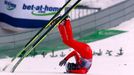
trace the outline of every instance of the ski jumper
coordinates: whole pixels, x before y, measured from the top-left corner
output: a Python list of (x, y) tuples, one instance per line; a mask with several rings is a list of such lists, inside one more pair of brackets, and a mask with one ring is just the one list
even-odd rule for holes
[[(89, 45), (86, 44), (82, 42), (79, 42), (73, 38), (73, 34), (71, 24), (69, 19), (67, 19), (62, 22), (64, 23), (60, 23), (60, 25), (58, 27), (60, 33), (63, 43), (70, 47), (74, 49), (74, 51), (73, 51), (65, 57), (65, 60), (67, 60), (72, 57), (75, 56), (76, 62), (75, 66), (77, 67), (70, 69), (67, 70), (67, 72), (72, 73), (84, 74), (87, 73), (91, 66), (92, 60), (92, 51)], [(69, 64), (68, 65), (69, 67)]]

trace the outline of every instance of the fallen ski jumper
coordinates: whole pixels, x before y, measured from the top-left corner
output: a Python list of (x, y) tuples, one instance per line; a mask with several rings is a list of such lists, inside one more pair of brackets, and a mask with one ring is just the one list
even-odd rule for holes
[(64, 43), (65, 44), (70, 47), (74, 49), (74, 51), (73, 51), (64, 58), (59, 64), (60, 66), (65, 65), (68, 60), (69, 59), (74, 56), (75, 56), (76, 62), (77, 63), (67, 63), (66, 67), (67, 67), (66, 71), (69, 73), (72, 73), (83, 74), (87, 73), (90, 68), (92, 64), (92, 50), (89, 45), (85, 44), (87, 43), (79, 42), (73, 38), (73, 34), (70, 21), (68, 18), (66, 19), (61, 23), (60, 24), (58, 27), (62, 40)]

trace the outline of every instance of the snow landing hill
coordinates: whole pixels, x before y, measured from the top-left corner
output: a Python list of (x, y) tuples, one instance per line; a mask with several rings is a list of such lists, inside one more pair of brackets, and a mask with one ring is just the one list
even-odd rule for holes
[[(91, 43), (88, 44), (92, 47), (93, 51), (98, 52), (101, 48), (102, 52), (102, 55), (100, 56), (94, 55), (93, 59), (93, 63), (91, 68), (87, 74), (88, 75), (134, 75), (133, 69), (134, 69), (134, 50), (134, 30), (134, 19), (132, 19), (123, 23), (119, 26), (111, 29), (122, 30), (128, 31), (126, 32), (121, 34), (105, 39)], [(61, 52), (63, 52), (66, 54), (67, 54), (71, 51), (68, 49), (64, 50), (63, 50), (55, 52), (55, 54), (58, 56), (53, 58), (50, 57), (51, 53), (48, 53), (44, 58), (40, 55), (39, 55), (35, 57), (29, 57), (25, 58), (25, 59), (18, 67), (15, 72), (16, 73), (10, 73), (9, 71), (5, 71), (5, 72), (0, 71), (0, 75), (66, 75), (62, 73), (66, 70), (65, 69), (64, 67), (59, 67), (58, 65), (59, 61), (63, 59), (63, 57), (60, 57)], [(8, 58), (4, 59), (0, 59), (0, 70), (7, 64), (10, 62), (11, 58)], [(124, 50), (123, 51), (123, 55), (117, 56), (119, 52), (120, 49)], [(107, 50), (110, 50), (112, 55), (110, 57), (107, 53), (106, 55)], [(69, 61), (73, 62), (75, 60), (73, 59), (69, 60)], [(68, 74), (71, 75), (79, 75), (77, 74)]]
[[(128, 21), (121, 24), (120, 26), (111, 29), (113, 29), (126, 30), (127, 32), (102, 40), (91, 43), (88, 44), (92, 47), (93, 51), (99, 51), (100, 48), (102, 51), (102, 55), (100, 56), (94, 55), (93, 60), (93, 64), (87, 75), (134, 75), (133, 69), (134, 69), (134, 50), (134, 34), (134, 19), (132, 19)], [(58, 51), (55, 53), (57, 56), (57, 57), (50, 58), (51, 53), (48, 53), (44, 59), (41, 55), (39, 55), (35, 57), (27, 57), (18, 67), (15, 72), (16, 73), (11, 73), (7, 71), (5, 72), (0, 72), (0, 75), (65, 75), (62, 73), (66, 70), (65, 69), (64, 67), (59, 67), (58, 65), (59, 61), (63, 59), (63, 57), (60, 57), (61, 52), (63, 52), (66, 54), (67, 54), (71, 51), (69, 49)], [(11, 58), (6, 58), (8, 59), (0, 59), (0, 69), (1, 69), (9, 62)], [(117, 56), (121, 47), (123, 51), (123, 55)], [(111, 50), (112, 52), (110, 57), (107, 53), (106, 55), (106, 53), (107, 50)], [(69, 60), (72, 62), (74, 62), (74, 59)], [(74, 74), (69, 74), (72, 75), (76, 75)]]

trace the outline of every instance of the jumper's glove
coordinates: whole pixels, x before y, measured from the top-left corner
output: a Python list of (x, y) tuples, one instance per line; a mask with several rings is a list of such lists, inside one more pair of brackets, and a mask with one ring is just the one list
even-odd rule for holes
[(62, 59), (64, 60), (60, 61), (59, 66), (65, 65), (67, 61), (68, 60)]

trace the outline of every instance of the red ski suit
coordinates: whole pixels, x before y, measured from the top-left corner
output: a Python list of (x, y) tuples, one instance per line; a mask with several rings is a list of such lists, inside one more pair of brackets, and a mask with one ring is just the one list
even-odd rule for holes
[[(67, 60), (73, 56), (75, 56), (76, 62), (77, 64), (81, 64), (82, 63), (81, 58), (89, 60), (91, 63), (92, 61), (92, 51), (89, 45), (85, 44), (86, 43), (76, 41), (73, 37), (73, 34), (71, 24), (69, 19), (66, 19), (63, 24), (62, 22), (58, 27), (62, 40), (64, 43), (65, 44), (70, 47), (74, 49), (74, 51), (73, 51), (65, 57), (65, 60)], [(68, 72), (73, 73), (84, 74), (88, 72), (88, 69), (84, 67), (81, 68), (77, 70), (71, 70)]]

